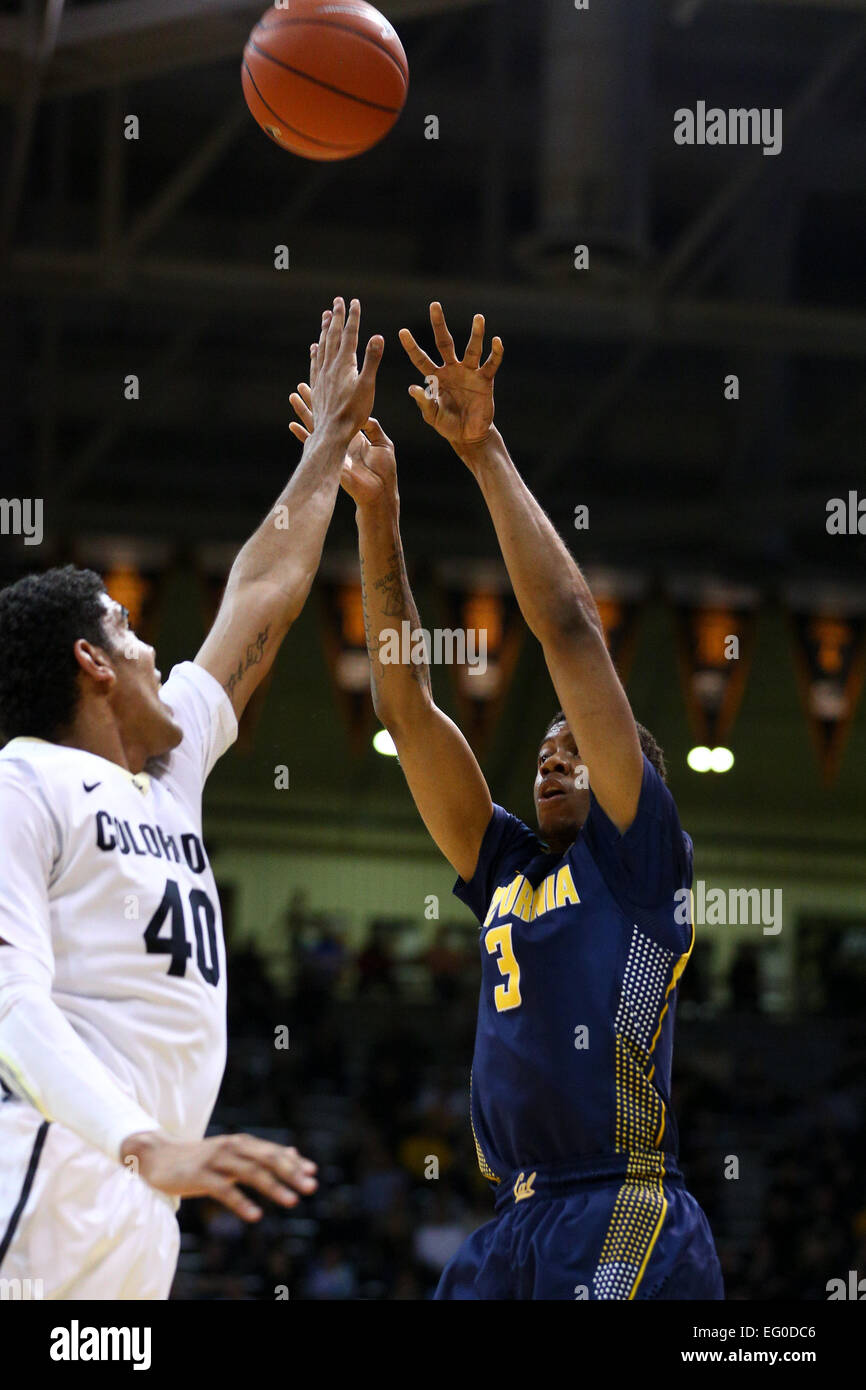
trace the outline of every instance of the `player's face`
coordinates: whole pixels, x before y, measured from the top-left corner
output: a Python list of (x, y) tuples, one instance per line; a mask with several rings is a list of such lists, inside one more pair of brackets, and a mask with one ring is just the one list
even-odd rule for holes
[(543, 838), (554, 847), (572, 842), (586, 818), (590, 804), (587, 769), (580, 757), (575, 741), (567, 724), (563, 722), (553, 727), (540, 746), (534, 788), (534, 796), (538, 825)]
[(112, 642), (111, 657), (116, 676), (112, 700), (124, 745), (131, 756), (143, 766), (148, 759), (164, 754), (179, 745), (183, 732), (173, 719), (171, 708), (160, 698), (161, 674), (156, 667), (154, 648), (143, 642), (129, 626), (127, 611), (106, 595), (104, 601), (107, 610), (105, 629)]

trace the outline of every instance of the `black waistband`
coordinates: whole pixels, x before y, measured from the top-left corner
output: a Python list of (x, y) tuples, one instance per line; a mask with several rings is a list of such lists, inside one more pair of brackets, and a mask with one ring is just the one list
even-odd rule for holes
[(588, 1186), (615, 1183), (633, 1182), (637, 1184), (664, 1182), (681, 1184), (682, 1178), (676, 1155), (657, 1151), (644, 1153), (595, 1155), (553, 1164), (526, 1165), (523, 1169), (503, 1173), (496, 1190), (496, 1210), (519, 1203), (534, 1196), (556, 1198)]

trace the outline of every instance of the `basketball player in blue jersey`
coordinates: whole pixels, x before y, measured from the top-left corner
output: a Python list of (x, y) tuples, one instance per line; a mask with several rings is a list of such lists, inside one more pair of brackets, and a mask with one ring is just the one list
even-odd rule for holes
[[(409, 388), (426, 422), (451, 443), (482, 489), (523, 616), (539, 641), (563, 710), (552, 720), (539, 747), (534, 790), (538, 835), (492, 800), (481, 769), (460, 730), (433, 702), (427, 666), (391, 664), (385, 645), (403, 620), (421, 626), (408, 584), (399, 531), (399, 503), (393, 446), (374, 419), (352, 443), (341, 481), (356, 503), (373, 696), (378, 715), (393, 737), (413, 798), (430, 833), (459, 876), (455, 891), (479, 919), (482, 979), (470, 1095), (471, 1119), (480, 1169), (496, 1190), (495, 1218), (468, 1238), (442, 1274), (437, 1299), (722, 1299), (721, 1271), (706, 1217), (685, 1187), (677, 1162), (677, 1130), (669, 1102), (676, 990), (694, 941), (688, 910), (693, 851), (665, 782), (662, 754), (649, 733), (637, 724), (606, 648), (599, 612), (576, 563), (518, 473), (494, 424), (493, 382), (504, 352), (498, 337), (482, 366), (484, 319), (477, 315), (464, 359), (459, 361), (439, 303), (431, 305), (431, 323), (443, 362), (437, 365), (404, 329), (400, 341), (428, 384)], [(292, 427), (302, 440), (312, 425), (307, 387), (291, 398), (302, 423)]]

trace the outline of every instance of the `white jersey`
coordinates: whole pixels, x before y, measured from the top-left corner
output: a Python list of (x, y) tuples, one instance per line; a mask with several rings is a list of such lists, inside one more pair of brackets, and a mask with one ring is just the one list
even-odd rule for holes
[(161, 693), (184, 733), (180, 746), (136, 776), (98, 755), (30, 738), (14, 738), (0, 752), (0, 938), (38, 958), (53, 973), (52, 998), (80, 1037), (126, 1091), (171, 1135), (190, 1141), (204, 1136), (224, 1071), (226, 1048), (225, 948), (215, 882), (202, 842), (201, 789), (214, 764), (237, 736), (237, 721), (225, 691), (204, 668), (185, 662), (173, 670)]

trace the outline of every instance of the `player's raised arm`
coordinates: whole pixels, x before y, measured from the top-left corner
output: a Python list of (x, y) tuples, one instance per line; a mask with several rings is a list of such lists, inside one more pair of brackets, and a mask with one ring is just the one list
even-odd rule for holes
[(238, 718), (273, 662), (283, 638), (303, 608), (320, 561), (323, 544), (339, 488), (340, 473), (347, 446), (373, 408), (376, 375), (385, 344), (380, 336), (370, 339), (360, 373), (356, 364), (361, 305), (353, 299), (347, 316), (342, 299), (336, 299), (333, 310), (323, 314), (320, 340), (311, 347), (312, 408), (317, 427), (292, 478), (261, 525), (240, 551), (232, 567), (217, 619), (195, 660), (224, 685)]
[(459, 359), (440, 304), (431, 305), (431, 322), (442, 365), (435, 363), (404, 328), (399, 337), (411, 361), (426, 378), (436, 377), (437, 390), (425, 392), (419, 385), (409, 388), (426, 422), (447, 439), (477, 480), (491, 515), (512, 585), (527, 624), (541, 643), (550, 675), (589, 775), (595, 797), (622, 834), (636, 815), (644, 767), (637, 730), (628, 700), (608, 654), (596, 605), (578, 566), (543, 510), (524, 484), (494, 423), (493, 380), (504, 355), (501, 340), (494, 337), (490, 354), (483, 364), (484, 318), (476, 314), (466, 353)]
[[(390, 662), (389, 651), (398, 645), (388, 635), (402, 632), (401, 625), (407, 620), (413, 633), (421, 626), (407, 577), (399, 526), (399, 499), (393, 446), (376, 420), (370, 419), (352, 443), (343, 469), (342, 484), (356, 504), (367, 642), (371, 668), (371, 687), (376, 713), (395, 741), (400, 762), (418, 810), (438, 847), (463, 879), (469, 880), (474, 873), (484, 833), (492, 815), (492, 801), (482, 771), (460, 730), (434, 703), (427, 663)], [(290, 426), (301, 440), (313, 426), (309, 388), (303, 384), (291, 399), (301, 423)]]

